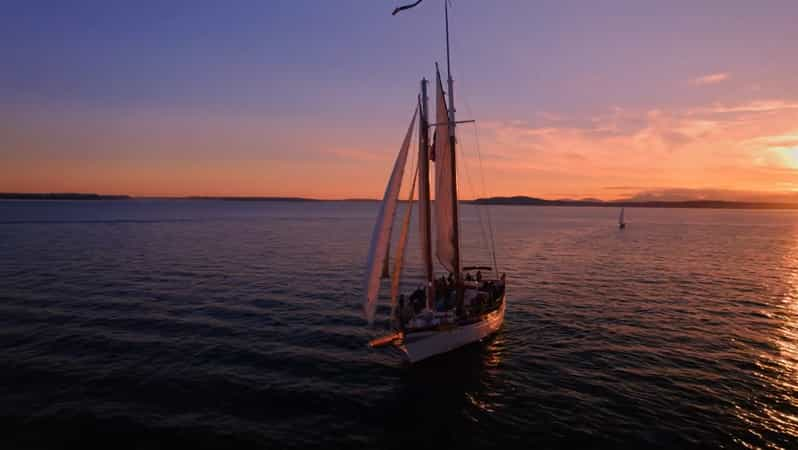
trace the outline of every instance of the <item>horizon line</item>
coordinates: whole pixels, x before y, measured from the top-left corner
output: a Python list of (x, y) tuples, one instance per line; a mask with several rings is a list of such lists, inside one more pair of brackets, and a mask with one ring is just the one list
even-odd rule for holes
[[(332, 198), (328, 199), (296, 196), (224, 195), (189, 195), (185, 196), (163, 195), (98, 194), (94, 193), (68, 192), (0, 192), (0, 200), (148, 200), (209, 200), (254, 201), (315, 202), (381, 202), (379, 198)], [(798, 208), (798, 201), (780, 201), (724, 200), (708, 198), (694, 199), (650, 199), (646, 200), (630, 198), (623, 199), (607, 200), (596, 198), (560, 198), (550, 199), (525, 195), (515, 195), (513, 196), (494, 196), (459, 200), (462, 202), (501, 205), (518, 205), (535, 206), (536, 202), (540, 205), (550, 204), (563, 206), (622, 205), (690, 204), (706, 204), (753, 205), (791, 207)], [(399, 200), (404, 204), (408, 200)]]

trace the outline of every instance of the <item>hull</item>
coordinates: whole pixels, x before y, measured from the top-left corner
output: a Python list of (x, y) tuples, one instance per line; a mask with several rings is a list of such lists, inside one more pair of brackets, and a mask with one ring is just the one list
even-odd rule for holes
[(477, 322), (444, 330), (424, 331), (406, 334), (399, 347), (405, 354), (410, 363), (415, 363), (436, 355), (448, 352), (468, 344), (479, 341), (489, 336), (497, 331), (503, 323), (507, 299), (503, 297), (499, 309), (488, 314), (481, 320)]

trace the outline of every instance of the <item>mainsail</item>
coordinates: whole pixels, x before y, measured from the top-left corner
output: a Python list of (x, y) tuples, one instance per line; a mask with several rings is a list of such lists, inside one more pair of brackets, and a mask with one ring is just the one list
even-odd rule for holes
[(458, 262), (456, 222), (455, 214), (456, 208), (455, 178), (450, 135), (449, 115), (444, 96), (440, 75), (438, 71), (436, 87), (436, 135), (434, 147), (435, 169), (436, 178), (435, 187), (435, 211), (437, 240), (436, 245), (436, 254), (439, 261), (448, 271), (454, 273), (459, 265)]
[(619, 223), (620, 225), (624, 225), (624, 208), (622, 208), (620, 212), (619, 219)]
[(407, 157), (418, 109), (416, 109), (397, 157), (388, 183), (384, 195), (373, 231), (368, 255), (367, 272), (365, 283), (365, 290), (366, 296), (364, 306), (364, 314), (369, 323), (373, 323), (376, 310), (377, 299), (380, 285), (380, 277), (382, 273), (390, 244), (390, 238), (406, 163)]

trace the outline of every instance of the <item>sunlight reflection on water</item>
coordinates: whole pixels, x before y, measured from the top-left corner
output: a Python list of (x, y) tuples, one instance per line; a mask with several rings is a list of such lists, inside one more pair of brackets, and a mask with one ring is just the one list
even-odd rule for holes
[[(748, 424), (747, 433), (755, 437), (755, 441), (770, 441), (768, 447), (782, 449), (795, 448), (788, 439), (798, 439), (798, 345), (796, 341), (798, 337), (798, 246), (785, 256), (783, 268), (785, 292), (777, 310), (765, 315), (777, 325), (772, 336), (772, 344), (775, 348), (776, 352), (760, 352), (760, 361), (757, 361), (755, 375), (764, 385), (762, 391), (754, 393), (753, 408), (748, 409), (736, 407), (738, 418)], [(734, 441), (748, 448), (759, 448), (756, 444), (743, 437), (737, 437)], [(770, 440), (764, 435), (763, 430), (773, 434)]]
[[(798, 337), (798, 266), (798, 249), (797, 247), (791, 261), (792, 267), (787, 277), (787, 283), (789, 289), (782, 302), (781, 315), (782, 321), (777, 335), (774, 342), (778, 349), (778, 357), (775, 361), (780, 371), (774, 378), (774, 391), (779, 393), (779, 401), (785, 402), (794, 410), (798, 410), (798, 399), (796, 395), (798, 391), (798, 345), (796, 341)], [(786, 413), (784, 410), (767, 407), (765, 413), (772, 426), (782, 433), (798, 439), (798, 415)]]

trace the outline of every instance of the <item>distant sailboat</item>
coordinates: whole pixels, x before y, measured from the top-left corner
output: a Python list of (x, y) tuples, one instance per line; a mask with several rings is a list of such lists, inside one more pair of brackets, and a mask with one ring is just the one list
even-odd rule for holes
[(622, 207), (620, 212), (619, 219), (619, 229), (623, 229), (627, 226), (626, 225), (624, 218), (624, 208)]
[[(394, 330), (391, 334), (372, 340), (369, 346), (376, 347), (394, 345), (403, 351), (409, 361), (416, 362), (485, 338), (498, 330), (503, 323), (506, 305), (505, 288), (505, 275), (485, 276), (482, 271), (491, 272), (494, 266), (461, 267), (456, 158), (456, 125), (462, 123), (455, 120), (453, 82), (449, 65), (448, 4), (445, 0), (448, 81), (448, 104), (440, 73), (436, 64), (435, 101), (435, 123), (428, 123), (427, 80), (422, 79), (420, 95), (386, 188), (373, 231), (368, 259), (364, 313), (370, 324), (375, 319), (380, 280), (387, 271), (392, 228), (397, 209), (399, 194), (415, 123), (418, 122), (418, 162), (396, 251), (391, 279), (391, 317)], [(414, 195), (418, 187), (420, 247), (426, 282), (407, 297), (399, 294), (399, 282), (401, 278)], [(436, 198), (433, 206), (430, 196), (430, 161), (434, 163)], [(432, 256), (433, 244), (437, 260), (448, 275), (436, 278)], [(434, 212), (436, 226), (434, 243), (430, 217)], [(429, 128), (434, 128), (434, 142), (430, 145)], [(420, 1), (398, 9), (394, 13), (413, 7)]]

